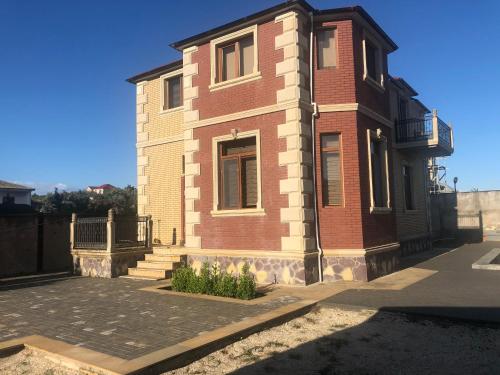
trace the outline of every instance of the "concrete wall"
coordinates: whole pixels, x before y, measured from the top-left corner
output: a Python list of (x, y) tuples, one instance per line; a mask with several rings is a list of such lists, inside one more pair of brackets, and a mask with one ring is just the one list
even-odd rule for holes
[(472, 232), (474, 238), (484, 235), (486, 239), (493, 240), (498, 240), (500, 236), (500, 191), (481, 191), (479, 192), (451, 193), (447, 193), (431, 196), (432, 230), (434, 238), (453, 236), (462, 236), (460, 232)]
[(37, 255), (38, 219), (37, 215), (31, 214), (17, 214), (15, 215), (4, 215), (0, 216), (0, 277), (22, 274), (28, 274), (37, 272)]
[(0, 277), (29, 274), (33, 274), (37, 272), (47, 272), (67, 270), (71, 268), (72, 260), (70, 255), (69, 234), (69, 217), (48, 215), (43, 216), (35, 213), (28, 214), (4, 214), (0, 216)]

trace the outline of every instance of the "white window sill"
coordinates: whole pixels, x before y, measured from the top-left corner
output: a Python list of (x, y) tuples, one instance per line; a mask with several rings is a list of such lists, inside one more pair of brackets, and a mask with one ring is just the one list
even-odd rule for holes
[(385, 91), (385, 87), (382, 84), (371, 77), (367, 75), (364, 76), (364, 81), (366, 82), (377, 90), (382, 93)]
[(390, 207), (370, 207), (370, 213), (377, 214), (388, 214), (392, 212), (392, 208)]
[(182, 106), (181, 106), (173, 108), (164, 110), (165, 109), (160, 110), (160, 112), (159, 113), (163, 115), (164, 114), (168, 114), (183, 111), (184, 107)]
[(265, 216), (265, 210), (262, 208), (247, 208), (249, 209), (245, 209), (223, 210), (213, 210), (210, 212), (212, 217), (225, 217), (248, 216)]
[(214, 91), (230, 87), (262, 78), (260, 71), (258, 71), (244, 76), (220, 82), (211, 84), (209, 87), (209, 91)]

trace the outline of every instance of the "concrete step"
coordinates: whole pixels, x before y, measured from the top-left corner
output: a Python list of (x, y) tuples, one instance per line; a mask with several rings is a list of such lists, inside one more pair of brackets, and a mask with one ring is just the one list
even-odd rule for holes
[(165, 262), (163, 261), (172, 262), (181, 262), (183, 257), (183, 256), (179, 255), (169, 254), (164, 255), (162, 254), (152, 253), (154, 254), (145, 254), (145, 260), (148, 261), (154, 261)]
[(149, 278), (159, 280), (169, 278), (171, 278), (172, 272), (172, 271), (161, 269), (156, 269), (134, 268), (129, 268), (128, 271), (129, 276), (139, 277), (144, 278)]
[(153, 247), (153, 254), (158, 255), (163, 255), (182, 256), (177, 251), (171, 248), (163, 247)]
[(137, 268), (146, 269), (156, 269), (169, 270), (173, 270), (179, 267), (180, 263), (179, 262), (161, 261), (151, 261), (147, 260), (145, 261), (138, 261), (137, 264)]

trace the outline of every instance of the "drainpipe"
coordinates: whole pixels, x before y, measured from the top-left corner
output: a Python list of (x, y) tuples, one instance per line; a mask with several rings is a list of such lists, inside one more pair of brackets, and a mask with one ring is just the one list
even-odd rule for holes
[(318, 266), (319, 282), (323, 283), (323, 275), (322, 264), (323, 250), (321, 246), (319, 230), (319, 212), (318, 208), (317, 185), (316, 160), (316, 131), (315, 120), (318, 115), (318, 110), (317, 103), (314, 102), (313, 87), (313, 57), (314, 17), (313, 12), (310, 12), (310, 47), (309, 66), (310, 70), (309, 74), (310, 92), (310, 99), (313, 110), (311, 121), (312, 143), (312, 166), (313, 188), (313, 197), (315, 230), (316, 244), (318, 251)]

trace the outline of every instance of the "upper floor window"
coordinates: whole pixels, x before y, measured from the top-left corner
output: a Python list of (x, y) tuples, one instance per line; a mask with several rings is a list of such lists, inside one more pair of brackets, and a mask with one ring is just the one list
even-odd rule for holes
[(183, 105), (182, 100), (183, 102), (182, 93), (182, 76), (178, 75), (176, 76), (163, 79), (163, 110), (167, 110), (179, 107)]
[(365, 34), (363, 41), (363, 50), (364, 78), (367, 82), (371, 83), (375, 83), (377, 88), (382, 88), (382, 90), (384, 86), (383, 65), (383, 52), (381, 48), (375, 40), (373, 40)]
[(337, 66), (337, 29), (320, 29), (317, 33), (317, 53), (318, 68), (321, 69)]
[(253, 73), (254, 61), (254, 47), (253, 34), (217, 47), (217, 82), (225, 81), (244, 76)]
[(257, 24), (211, 40), (210, 45), (211, 83), (209, 87), (210, 90), (217, 90), (229, 86), (261, 78), (258, 68)]
[(388, 170), (387, 139), (381, 135), (381, 131), (379, 129), (376, 131), (368, 130), (369, 165), (370, 173), (371, 210), (374, 211), (382, 209), (390, 209)]
[(343, 199), (343, 189), (341, 163), (341, 139), (340, 134), (325, 134), (321, 136), (321, 152), (322, 174), (323, 205), (327, 205), (338, 206), (342, 205)]

